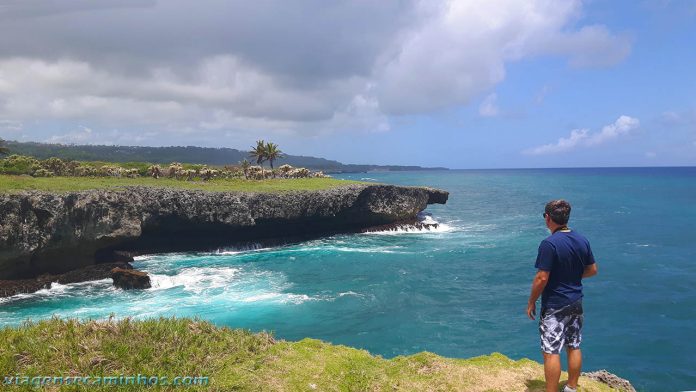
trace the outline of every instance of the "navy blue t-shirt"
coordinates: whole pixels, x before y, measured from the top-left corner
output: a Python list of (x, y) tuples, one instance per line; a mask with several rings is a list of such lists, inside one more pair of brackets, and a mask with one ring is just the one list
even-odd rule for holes
[(549, 280), (542, 294), (542, 308), (558, 309), (574, 302), (582, 297), (582, 277), (585, 267), (596, 263), (588, 240), (580, 234), (574, 231), (558, 231), (542, 241), (539, 247), (535, 268), (550, 272)]

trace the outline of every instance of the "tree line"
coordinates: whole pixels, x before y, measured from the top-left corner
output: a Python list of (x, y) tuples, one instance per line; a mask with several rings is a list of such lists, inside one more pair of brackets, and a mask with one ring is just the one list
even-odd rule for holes
[[(306, 168), (296, 168), (286, 164), (277, 169), (273, 166), (275, 161), (284, 155), (276, 143), (260, 141), (247, 154), (259, 165), (253, 165), (246, 159), (242, 160), (239, 165), (226, 165), (221, 168), (210, 167), (200, 164), (185, 164), (174, 162), (168, 165), (152, 164), (144, 162), (131, 162), (119, 164), (110, 162), (66, 160), (54, 157), (41, 160), (34, 157), (14, 154), (0, 160), (0, 174), (19, 175), (29, 175), (35, 177), (69, 176), (74, 177), (123, 177), (132, 178), (148, 176), (157, 179), (162, 177), (188, 181), (199, 179), (206, 181), (218, 178), (227, 179), (244, 177), (246, 179), (264, 179), (270, 177), (293, 178), (326, 177), (321, 171), (312, 171)], [(0, 155), (7, 155), (10, 151), (0, 138)], [(271, 171), (266, 171), (263, 166), (263, 162), (270, 162)]]

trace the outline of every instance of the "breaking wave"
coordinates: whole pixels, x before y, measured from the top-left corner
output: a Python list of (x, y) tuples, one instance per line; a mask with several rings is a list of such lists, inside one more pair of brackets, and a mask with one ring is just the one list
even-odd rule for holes
[(111, 279), (99, 280), (66, 284), (62, 284), (55, 282), (51, 283), (50, 288), (45, 288), (32, 293), (22, 293), (0, 299), (0, 304), (4, 304), (24, 300), (37, 300), (77, 296), (86, 296), (107, 290), (114, 291)]
[(196, 293), (202, 293), (204, 290), (225, 287), (232, 283), (235, 276), (240, 270), (237, 268), (201, 268), (194, 267), (183, 269), (174, 275), (155, 274), (151, 274), (151, 290), (164, 290), (176, 287), (182, 287), (184, 290)]
[(444, 223), (439, 222), (433, 218), (431, 214), (420, 212), (417, 217), (418, 221), (416, 225), (409, 224), (399, 225), (389, 229), (365, 232), (364, 234), (377, 235), (391, 235), (412, 234), (435, 233), (444, 233), (451, 232), (455, 230), (454, 226)]

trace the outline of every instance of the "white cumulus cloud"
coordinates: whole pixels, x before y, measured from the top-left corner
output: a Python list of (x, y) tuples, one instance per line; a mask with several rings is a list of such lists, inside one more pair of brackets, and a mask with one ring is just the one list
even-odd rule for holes
[(604, 25), (574, 26), (582, 11), (582, 3), (578, 1), (523, 0), (519, 1), (499, 0), (480, 1), (454, 1), (440, 2), (422, 1), (418, 13), (425, 16), (422, 23), (411, 30), (376, 75), (378, 97), (385, 111), (391, 114), (421, 113), (467, 103), (472, 99), (504, 80), (508, 62), (536, 56), (557, 55), (567, 57), (571, 66), (586, 67), (614, 65), (624, 59), (630, 51), (631, 43), (627, 37), (611, 33)]
[[(125, 2), (52, 2), (50, 6), (35, 2), (12, 2), (0, 9), (0, 119), (12, 119), (9, 130), (31, 123), (61, 122), (69, 130), (84, 124), (95, 130), (91, 138), (102, 138), (112, 128), (136, 136), (145, 130), (176, 138), (170, 142), (183, 142), (192, 135), (212, 135), (262, 129), (268, 132), (316, 133), (337, 130), (383, 131), (391, 129), (390, 116), (423, 114), (468, 104), (503, 82), (508, 64), (528, 57), (560, 56), (576, 67), (609, 66), (621, 61), (630, 53), (631, 40), (603, 25), (582, 24), (582, 1), (505, 0), (370, 2), (322, 2), (311, 4), (288, 2), (250, 2), (242, 8), (232, 2), (206, 2), (132, 0)], [(493, 93), (480, 105), (480, 114), (487, 117), (499, 113)]]
[(587, 129), (580, 129), (572, 130), (569, 136), (559, 138), (557, 142), (543, 145), (525, 150), (524, 153), (531, 155), (539, 155), (559, 153), (575, 149), (579, 147), (589, 147), (603, 144), (628, 134), (633, 130), (640, 126), (640, 121), (636, 118), (624, 115), (622, 115), (613, 123), (605, 126), (598, 132), (592, 133)]

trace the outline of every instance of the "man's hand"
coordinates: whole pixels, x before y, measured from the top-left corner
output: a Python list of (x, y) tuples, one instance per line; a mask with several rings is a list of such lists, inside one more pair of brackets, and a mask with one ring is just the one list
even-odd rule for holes
[(527, 314), (530, 319), (533, 320), (535, 319), (536, 311), (536, 302), (539, 297), (546, 286), (551, 272), (539, 269), (537, 272), (533, 281), (530, 296), (528, 302), (527, 310)]
[(527, 308), (527, 316), (532, 320), (536, 319), (535, 318), (536, 312), (536, 303), (534, 302), (529, 302)]

